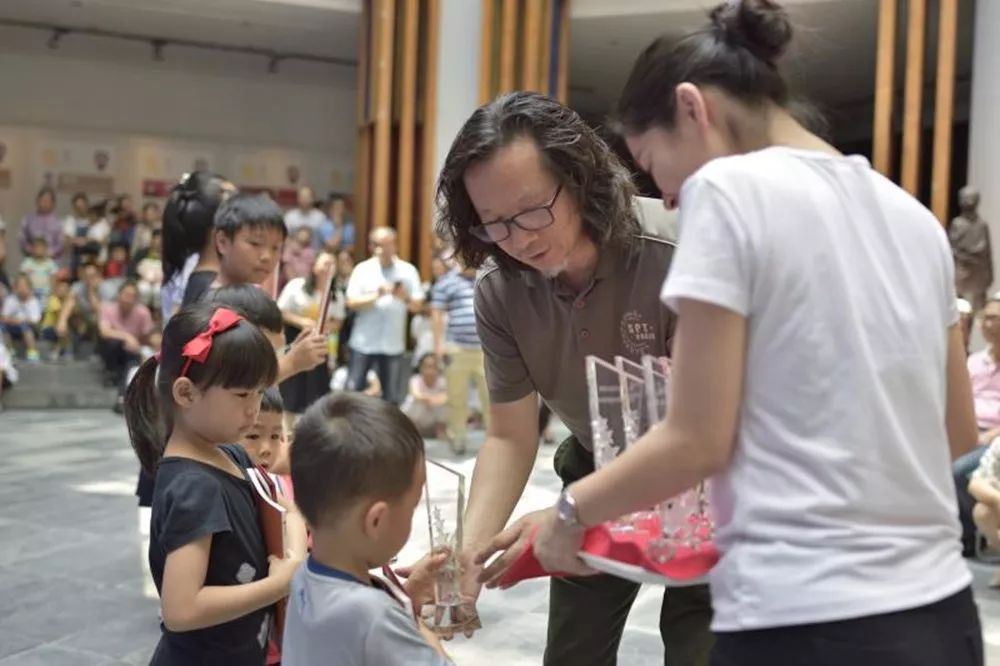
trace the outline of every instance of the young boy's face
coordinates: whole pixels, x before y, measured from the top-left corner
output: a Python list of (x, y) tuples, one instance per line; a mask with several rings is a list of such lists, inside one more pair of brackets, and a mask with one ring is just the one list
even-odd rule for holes
[(47, 247), (47, 243), (41, 240), (37, 240), (32, 243), (31, 249), (32, 251), (32, 256), (37, 259), (45, 259), (48, 254)]
[(217, 236), (217, 243), (222, 271), (229, 283), (236, 284), (242, 283), (263, 284), (274, 272), (281, 255), (283, 240), (282, 234), (276, 229), (263, 227), (259, 228), (243, 227), (238, 230), (232, 238), (221, 232)]
[(32, 295), (32, 289), (30, 281), (26, 279), (18, 279), (15, 284), (14, 289), (14, 293), (20, 300), (25, 301)]
[(284, 441), (283, 416), (282, 412), (272, 412), (261, 410), (253, 426), (246, 432), (241, 441), (242, 445), (254, 462), (269, 470), (280, 453)]

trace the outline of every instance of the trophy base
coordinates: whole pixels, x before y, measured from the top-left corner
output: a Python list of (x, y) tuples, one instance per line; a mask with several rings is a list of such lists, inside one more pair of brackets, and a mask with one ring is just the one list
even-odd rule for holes
[(479, 618), (474, 599), (470, 598), (464, 598), (452, 602), (446, 601), (424, 605), (421, 609), (420, 615), (422, 620), (430, 630), (443, 638), (451, 638), (456, 635), (462, 634), (469, 637), (482, 626)]

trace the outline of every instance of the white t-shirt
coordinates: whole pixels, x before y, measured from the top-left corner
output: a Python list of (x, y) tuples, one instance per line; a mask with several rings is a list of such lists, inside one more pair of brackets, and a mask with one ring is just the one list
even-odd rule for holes
[[(320, 290), (315, 290), (311, 295), (305, 291), (305, 278), (294, 278), (286, 284), (277, 300), (277, 304), (280, 310), (299, 316), (307, 317), (316, 320), (319, 316), (319, 309), (321, 305)], [(345, 307), (342, 295), (335, 291), (328, 310), (328, 320), (343, 320), (345, 316)]]
[(734, 453), (729, 468), (711, 481), (721, 560), (711, 572), (715, 631), (731, 631), (840, 620), (913, 608), (939, 601), (969, 585), (972, 577), (963, 561), (945, 422), (947, 329), (957, 322), (951, 254), (943, 228), (928, 210), (857, 157), (845, 158), (783, 148), (714, 160), (690, 177), (681, 190), (680, 239), (661, 297), (674, 310), (680, 297), (711, 303), (745, 316), (748, 327), (744, 395)]
[[(357, 311), (349, 340), (351, 350), (365, 354), (401, 355), (405, 350), (406, 323), (408, 310), (406, 303), (391, 294), (384, 294), (378, 298), (372, 307)], [(398, 258), (388, 267), (383, 266), (379, 258), (373, 257), (356, 265), (348, 282), (345, 297), (349, 300), (377, 293), (380, 287), (393, 285), (400, 281), (411, 298), (423, 300), (424, 294), (417, 269), (411, 264)]]

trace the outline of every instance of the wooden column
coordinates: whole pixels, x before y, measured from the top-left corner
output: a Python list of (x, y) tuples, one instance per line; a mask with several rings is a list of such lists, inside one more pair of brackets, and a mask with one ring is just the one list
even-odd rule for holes
[(558, 92), (557, 98), (563, 105), (568, 104), (569, 98), (569, 82), (568, 78), (569, 66), (570, 20), (570, 6), (571, 0), (561, 0), (560, 7), (559, 54), (559, 64), (557, 88)]
[(877, 51), (875, 93), (875, 106), (873, 140), (873, 166), (884, 175), (890, 177), (892, 169), (892, 111), (895, 94), (894, 87), (895, 50), (898, 0), (880, 0)]
[(392, 117), (393, 49), (396, 0), (375, 0), (374, 30), (375, 34), (375, 54), (374, 83), (375, 87), (374, 140), (374, 162), (372, 172), (373, 185), (370, 206), (372, 228), (387, 226), (389, 221), (389, 192), (390, 172), (389, 165)]
[(544, 8), (541, 0), (524, 0), (524, 36), (522, 48), (522, 58), (521, 67), (522, 71), (521, 84), (521, 90), (541, 91), (539, 72), (540, 60), (539, 56), (541, 43), (541, 26)]
[(418, 234), (419, 252), (419, 270), (424, 277), (430, 276), (433, 228), (434, 224), (434, 185), (437, 177), (435, 149), (437, 113), (437, 104), (436, 93), (437, 89), (440, 30), (440, 0), (423, 0), (425, 5), (427, 32), (425, 41), (426, 53), (426, 78), (424, 84), (424, 108), (422, 134), (421, 186), (420, 221)]
[(949, 215), (951, 160), (952, 150), (952, 128), (954, 108), (955, 70), (958, 8), (958, 0), (940, 0), (937, 67), (933, 157), (931, 187), (931, 209), (942, 224), (947, 224)]
[(539, 90), (547, 94), (551, 94), (552, 86), (553, 82), (550, 73), (552, 61), (552, 47), (551, 38), (553, 34), (554, 6), (555, 0), (544, 0), (543, 22), (542, 26), (543, 40), (540, 86)]
[(900, 185), (912, 195), (916, 196), (918, 192), (920, 165), (920, 149), (922, 130), (921, 118), (922, 104), (926, 15), (926, 0), (909, 0), (907, 7), (907, 52), (904, 106), (902, 163)]
[(501, 23), (500, 71), (499, 80), (499, 93), (508, 92), (514, 90), (516, 85), (516, 47), (518, 31), (518, 0), (503, 0)]
[(416, 88), (417, 66), (419, 58), (418, 48), (419, 10), (419, 0), (403, 0), (403, 32), (400, 46), (402, 71), (400, 87), (400, 109), (398, 143), (398, 162), (396, 225), (399, 236), (399, 251), (402, 256), (410, 257), (413, 245), (413, 236), (412, 232), (414, 203), (414, 170), (416, 107), (417, 92)]
[(482, 5), (481, 30), (481, 46), (479, 68), (479, 87), (478, 100), (481, 105), (486, 103), (492, 98), (493, 78), (495, 14), (496, 0), (481, 0)]
[(369, 175), (372, 144), (369, 108), (371, 96), (371, 78), (369, 74), (368, 55), (372, 18), (372, 13), (369, 3), (365, 2), (362, 6), (359, 41), (357, 108), (358, 126), (358, 137), (353, 205), (356, 231), (354, 253), (359, 260), (364, 257), (370, 225), (369, 214), (370, 186), (371, 182)]

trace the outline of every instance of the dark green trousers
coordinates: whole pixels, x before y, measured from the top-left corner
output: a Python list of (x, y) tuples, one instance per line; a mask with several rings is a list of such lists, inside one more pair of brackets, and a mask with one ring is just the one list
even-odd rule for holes
[[(640, 588), (638, 584), (609, 575), (599, 575), (587, 577), (551, 579), (548, 633), (544, 661), (545, 666), (614, 666), (617, 662), (617, 652), (628, 614)], [(708, 666), (713, 640), (709, 627), (712, 617), (711, 602), (707, 584), (691, 587), (669, 588), (665, 592), (660, 615), (660, 631), (664, 646), (664, 666)], [(561, 444), (555, 455), (554, 467), (564, 484), (568, 484), (594, 471), (592, 455), (573, 436)]]

